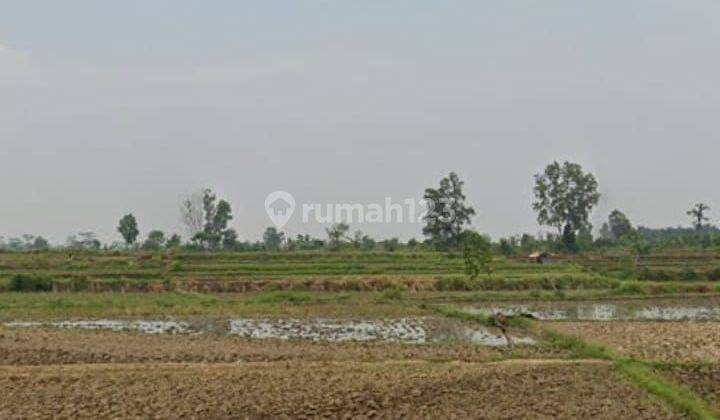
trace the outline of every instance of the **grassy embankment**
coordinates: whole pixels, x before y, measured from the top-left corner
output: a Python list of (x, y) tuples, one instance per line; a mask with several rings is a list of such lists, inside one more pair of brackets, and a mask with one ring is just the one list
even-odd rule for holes
[(606, 347), (588, 343), (576, 337), (565, 335), (549, 330), (543, 330), (544, 334), (548, 344), (569, 351), (577, 358), (606, 360), (612, 363), (617, 370), (625, 375), (639, 387), (660, 398), (673, 407), (683, 412), (693, 419), (715, 419), (720, 418), (720, 411), (710, 406), (707, 402), (697, 395), (689, 388), (657, 373), (653, 368), (653, 364), (644, 361), (619, 356), (612, 350)]
[(717, 292), (715, 273), (719, 267), (714, 255), (700, 255), (679, 259), (669, 256), (647, 256), (638, 266), (624, 257), (578, 257), (547, 265), (532, 264), (520, 259), (496, 258), (491, 275), (472, 281), (465, 276), (462, 258), (455, 254), (427, 252), (314, 252), (268, 253), (72, 253), (54, 251), (34, 253), (0, 253), (0, 291), (138, 292), (189, 291), (214, 293), (225, 292), (250, 292), (283, 290), (324, 292), (406, 290), (412, 292), (434, 291), (445, 292), (499, 292), (532, 291), (530, 298), (547, 298), (550, 291), (562, 299), (567, 291), (601, 291), (606, 295), (633, 295)]

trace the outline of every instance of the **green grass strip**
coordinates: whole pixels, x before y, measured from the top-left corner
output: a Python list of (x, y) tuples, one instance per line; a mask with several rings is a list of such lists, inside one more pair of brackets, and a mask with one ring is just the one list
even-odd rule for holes
[(624, 374), (640, 388), (660, 398), (672, 407), (676, 408), (694, 419), (701, 420), (720, 419), (720, 412), (710, 407), (707, 403), (688, 388), (656, 374), (647, 362), (623, 358), (608, 348), (590, 344), (576, 337), (564, 335), (545, 329), (544, 333), (550, 344), (569, 351), (577, 358), (591, 358), (611, 361), (616, 369)]

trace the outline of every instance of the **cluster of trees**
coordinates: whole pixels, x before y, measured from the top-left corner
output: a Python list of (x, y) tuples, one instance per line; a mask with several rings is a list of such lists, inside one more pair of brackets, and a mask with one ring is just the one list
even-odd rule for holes
[(38, 236), (26, 234), (21, 237), (14, 237), (8, 238), (0, 237), (0, 249), (4, 249), (16, 251), (20, 251), (39, 250), (48, 249), (50, 246), (49, 242), (41, 236)]
[[(192, 248), (215, 250), (235, 250), (238, 245), (238, 236), (236, 231), (228, 226), (229, 222), (233, 219), (231, 205), (226, 200), (218, 199), (215, 193), (208, 188), (199, 193), (192, 194), (183, 201), (181, 208), (181, 219), (189, 234), (191, 242), (186, 245)], [(148, 250), (155, 250), (165, 248), (175, 248), (183, 245), (181, 236), (175, 233), (167, 237), (162, 230), (151, 230), (142, 244), (138, 244), (137, 240), (140, 233), (136, 217), (130, 213), (120, 219), (117, 230), (122, 237), (127, 248), (137, 247)]]
[(286, 250), (292, 251), (297, 250), (315, 250), (326, 249), (333, 250), (350, 249), (367, 251), (381, 249), (392, 252), (401, 248), (417, 248), (420, 243), (416, 240), (411, 240), (404, 244), (397, 238), (392, 238), (381, 241), (377, 241), (360, 231), (356, 231), (351, 234), (349, 225), (345, 223), (337, 223), (326, 229), (327, 239), (313, 238), (306, 234), (286, 238), (284, 233), (280, 232), (274, 227), (268, 227), (265, 231), (261, 245), (262, 249), (271, 251)]
[[(286, 250), (347, 249), (370, 250), (381, 249), (391, 251), (400, 249), (462, 251), (474, 277), (486, 268), (487, 253), (497, 253), (509, 256), (529, 253), (537, 250), (574, 253), (617, 246), (634, 248), (638, 255), (653, 246), (720, 246), (720, 229), (708, 223), (710, 207), (704, 203), (695, 204), (687, 213), (691, 220), (692, 228), (651, 229), (640, 226), (636, 228), (621, 210), (613, 210), (599, 230), (599, 236), (594, 238), (589, 218), (600, 197), (597, 180), (593, 174), (585, 172), (579, 164), (568, 162), (553, 162), (535, 177), (533, 209), (537, 212), (537, 223), (551, 228), (553, 232), (538, 237), (528, 234), (500, 239), (496, 242), (471, 229), (471, 219), (476, 213), (464, 193), (464, 183), (454, 171), (441, 179), (437, 188), (426, 188), (424, 198), (428, 204), (422, 242), (414, 239), (404, 243), (396, 238), (377, 241), (360, 231), (351, 232), (350, 225), (338, 223), (326, 228), (326, 238), (313, 238), (308, 235), (289, 236), (273, 227), (266, 228), (261, 242), (239, 242), (237, 232), (228, 225), (233, 220), (232, 207), (228, 201), (221, 199), (209, 188), (186, 197), (181, 204), (181, 219), (189, 239), (185, 241), (176, 233), (169, 235), (160, 230), (150, 230), (144, 240), (139, 241), (140, 231), (137, 219), (132, 213), (124, 215), (119, 221), (117, 230), (125, 243), (103, 246), (92, 232), (81, 232), (68, 238), (67, 246), (72, 248), (93, 249), (134, 249), (155, 250), (180, 247), (201, 250), (252, 251), (262, 250), (275, 251)], [(0, 249), (21, 250), (40, 250), (50, 247), (48, 241), (39, 236), (25, 235), (21, 238), (0, 239)]]

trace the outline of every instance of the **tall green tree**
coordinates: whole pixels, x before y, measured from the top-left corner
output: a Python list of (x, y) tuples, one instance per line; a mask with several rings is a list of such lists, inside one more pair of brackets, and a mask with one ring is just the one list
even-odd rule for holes
[(630, 221), (625, 214), (618, 210), (613, 210), (610, 214), (608, 218), (608, 225), (609, 233), (612, 239), (616, 241), (620, 240), (632, 231), (633, 231), (633, 227)]
[(285, 240), (285, 235), (283, 232), (279, 232), (276, 227), (267, 227), (263, 235), (263, 241), (264, 245), (267, 250), (276, 251), (280, 249), (282, 245)]
[(154, 230), (149, 233), (147, 238), (143, 244), (141, 248), (148, 250), (156, 250), (161, 249), (164, 245), (166, 240), (164, 232), (160, 230)]
[(709, 206), (703, 203), (698, 203), (685, 213), (691, 217), (693, 225), (696, 231), (701, 231), (706, 222), (710, 220), (705, 214), (710, 210)]
[(120, 219), (119, 225), (117, 229), (123, 238), (127, 246), (134, 244), (137, 239), (139, 232), (137, 221), (133, 214), (127, 214)]
[(538, 213), (537, 221), (542, 225), (554, 227), (560, 236), (565, 247), (568, 251), (577, 251), (576, 236), (581, 229), (590, 227), (589, 216), (592, 209), (599, 202), (598, 184), (596, 178), (591, 173), (585, 173), (580, 165), (575, 163), (565, 162), (561, 165), (557, 161), (547, 166), (544, 172), (535, 176), (535, 180), (533, 209)]
[(522, 249), (523, 253), (527, 254), (537, 250), (538, 244), (538, 240), (533, 236), (526, 233), (521, 236), (520, 242), (520, 246)]
[(48, 249), (50, 246), (49, 242), (44, 238), (41, 236), (36, 236), (33, 241), (32, 248), (37, 250), (42, 249)]
[(222, 245), (223, 249), (228, 250), (233, 250), (237, 248), (238, 244), (238, 235), (236, 230), (231, 228), (227, 228), (222, 231)]
[(233, 229), (228, 228), (229, 222), (233, 219), (231, 206), (227, 201), (223, 200), (217, 201), (217, 197), (210, 189), (206, 189), (203, 192), (202, 204), (203, 203), (204, 222), (203, 230), (195, 235), (194, 240), (212, 249), (219, 249), (221, 246), (226, 249), (232, 249), (237, 241), (237, 232)]
[(182, 244), (182, 240), (181, 236), (176, 233), (173, 233), (167, 240), (165, 244), (165, 247), (169, 249), (180, 247)]
[(429, 188), (424, 191), (424, 198), (429, 208), (424, 218), (425, 226), (422, 232), (433, 246), (440, 249), (455, 248), (459, 247), (462, 234), (466, 225), (471, 225), (471, 216), (476, 214), (474, 209), (466, 203), (466, 197), (463, 191), (464, 184), (455, 172), (451, 172), (448, 177), (441, 179), (439, 189)]

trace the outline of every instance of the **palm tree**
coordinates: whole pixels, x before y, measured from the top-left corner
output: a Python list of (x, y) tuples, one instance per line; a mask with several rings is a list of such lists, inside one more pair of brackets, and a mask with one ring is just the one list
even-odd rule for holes
[(703, 203), (699, 203), (685, 213), (692, 218), (692, 222), (696, 230), (698, 231), (702, 230), (703, 224), (704, 222), (709, 221), (709, 218), (705, 216), (705, 213), (710, 210), (709, 206)]

